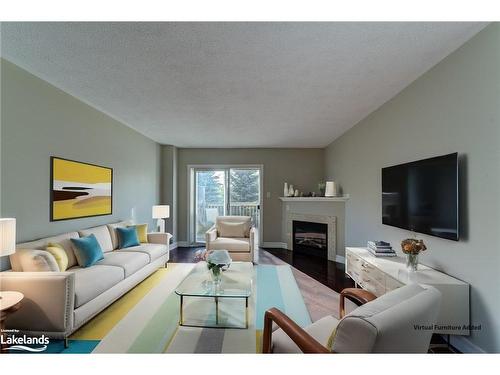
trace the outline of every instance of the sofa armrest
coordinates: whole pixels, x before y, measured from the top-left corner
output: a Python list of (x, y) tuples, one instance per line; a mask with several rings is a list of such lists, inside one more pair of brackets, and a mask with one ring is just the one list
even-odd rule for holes
[(70, 333), (73, 327), (74, 295), (74, 274), (70, 272), (0, 272), (0, 291), (17, 291), (23, 293), (24, 298), (18, 311), (7, 318), (6, 323), (7, 328), (16, 329), (20, 331), (53, 333), (65, 335)]
[(254, 250), (255, 244), (255, 238), (257, 231), (258, 230), (254, 227), (253, 226), (250, 230), (249, 235), (250, 245), (249, 243), (251, 252), (255, 251)]
[(160, 244), (164, 244), (168, 246), (170, 244), (170, 240), (173, 236), (169, 233), (158, 232), (154, 232), (152, 233), (148, 233), (147, 235), (148, 241), (149, 243)]
[(330, 353), (330, 351), (322, 345), (308, 333), (299, 326), (291, 319), (277, 308), (271, 308), (265, 312), (264, 319), (263, 342), (262, 353), (272, 353), (272, 326), (274, 321), (283, 331), (299, 348), (304, 353), (311, 354), (315, 353), (322, 354)]
[(205, 234), (205, 239), (207, 244), (211, 242), (211, 241), (215, 241), (217, 237), (217, 230), (215, 226), (214, 226), (208, 230)]

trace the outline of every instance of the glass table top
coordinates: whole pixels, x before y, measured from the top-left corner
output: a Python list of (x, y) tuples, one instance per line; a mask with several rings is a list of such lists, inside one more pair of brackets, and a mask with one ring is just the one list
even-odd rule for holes
[(227, 270), (222, 272), (221, 282), (219, 286), (215, 286), (211, 278), (210, 271), (208, 270), (206, 262), (199, 262), (180, 284), (175, 290), (175, 293), (181, 296), (212, 297), (243, 298), (250, 297), (252, 290), (253, 264), (249, 262), (233, 262)]

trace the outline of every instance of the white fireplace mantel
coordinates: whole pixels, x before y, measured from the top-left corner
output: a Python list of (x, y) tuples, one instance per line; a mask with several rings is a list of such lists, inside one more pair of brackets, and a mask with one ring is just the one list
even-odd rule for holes
[(342, 195), (344, 196), (330, 197), (280, 197), (280, 200), (286, 202), (345, 202), (349, 199), (349, 195)]

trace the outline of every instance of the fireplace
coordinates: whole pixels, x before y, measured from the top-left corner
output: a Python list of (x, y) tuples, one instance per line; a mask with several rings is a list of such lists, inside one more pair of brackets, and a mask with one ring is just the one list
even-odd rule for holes
[(319, 257), (327, 259), (328, 257), (328, 224), (324, 223), (321, 223), (305, 221), (293, 220), (293, 252)]

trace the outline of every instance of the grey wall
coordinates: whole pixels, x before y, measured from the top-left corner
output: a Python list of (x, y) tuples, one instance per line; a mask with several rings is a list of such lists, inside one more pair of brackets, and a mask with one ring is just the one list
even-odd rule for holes
[[(188, 182), (187, 169), (189, 164), (262, 164), (264, 169), (263, 178), (263, 242), (281, 242), (282, 238), (281, 221), (281, 202), (278, 198), (283, 195), (283, 185), (285, 181), (292, 184), (302, 191), (318, 191), (317, 184), (323, 180), (324, 163), (323, 149), (190, 149), (178, 148), (178, 236), (180, 241), (187, 241), (188, 199)], [(271, 197), (265, 196), (268, 191)]]
[(347, 222), (346, 245), (365, 245), (368, 239), (384, 239), (396, 245), (403, 239), (409, 236), (409, 232), (381, 224), (381, 167), (458, 151), (462, 158), (462, 202), (463, 238), (457, 243), (420, 234), (429, 247), (422, 257), (423, 263), (448, 273), (471, 284), (471, 323), (482, 325), (482, 330), (471, 333), (471, 342), (487, 351), (500, 352), (500, 322), (498, 313), (500, 309), (500, 247), (498, 239), (500, 224), (500, 100), (500, 24), (494, 24), (487, 28), (416, 81), (393, 99), (331, 144), (326, 150), (325, 157), (326, 176), (340, 183), (344, 191), (351, 196), (346, 212)]
[[(160, 146), (130, 128), (5, 60), (1, 60), (2, 83), (1, 112), (2, 131), (1, 136), (1, 190), (2, 216), (17, 218), (17, 238), (19, 242), (110, 222), (131, 217), (131, 212), (134, 208), (137, 221), (151, 223), (151, 206), (159, 202), (160, 170)], [(113, 215), (54, 222), (49, 221), (50, 159), (51, 155), (112, 167), (114, 172)]]
[(172, 234), (172, 243), (177, 242), (177, 165), (177, 147), (170, 145), (163, 145), (161, 148), (161, 183), (160, 187), (161, 195), (161, 204), (165, 204), (170, 206), (170, 218), (167, 219), (166, 224), (166, 231)]

